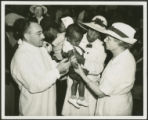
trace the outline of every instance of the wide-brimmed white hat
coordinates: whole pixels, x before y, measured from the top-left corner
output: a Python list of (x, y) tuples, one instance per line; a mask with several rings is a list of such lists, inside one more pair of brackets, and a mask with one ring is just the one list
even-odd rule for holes
[(69, 16), (61, 18), (61, 20), (63, 23), (66, 29), (69, 25), (70, 25), (74, 23), (73, 19)]
[(115, 22), (117, 23), (113, 23), (111, 27), (110, 27), (104, 32), (107, 34), (120, 40), (130, 44), (134, 44), (137, 40), (134, 38), (136, 31), (134, 28), (127, 24), (119, 22)]
[(98, 16), (93, 17), (92, 21), (89, 23), (79, 23), (83, 25), (80, 26), (84, 25), (83, 29), (84, 27), (85, 29), (85, 25), (86, 26), (99, 32), (104, 33), (104, 31), (105, 31), (107, 26), (107, 22), (106, 18), (100, 15), (96, 15)]
[(46, 14), (48, 10), (45, 6), (41, 5), (33, 5), (31, 6), (30, 7), (30, 12), (33, 13), (35, 12), (35, 8), (37, 7), (41, 7), (42, 8), (44, 12), (42, 13)]
[(24, 17), (18, 14), (14, 13), (10, 13), (6, 15), (5, 20), (6, 25), (11, 26), (13, 26), (14, 23), (17, 19), (24, 18)]

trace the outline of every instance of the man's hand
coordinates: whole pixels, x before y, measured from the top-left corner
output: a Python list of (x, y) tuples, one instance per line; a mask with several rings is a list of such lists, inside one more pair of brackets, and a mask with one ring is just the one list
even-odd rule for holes
[(45, 41), (43, 43), (43, 48), (44, 46), (49, 54), (52, 50), (52, 45), (49, 43)]
[(69, 59), (63, 59), (57, 66), (58, 71), (59, 69), (60, 74), (64, 74), (63, 75), (67, 73), (69, 70), (70, 65), (70, 61), (67, 60)]

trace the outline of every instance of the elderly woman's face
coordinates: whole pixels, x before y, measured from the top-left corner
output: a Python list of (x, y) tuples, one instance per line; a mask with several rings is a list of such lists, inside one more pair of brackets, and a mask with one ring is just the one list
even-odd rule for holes
[(111, 51), (116, 49), (119, 45), (118, 46), (119, 43), (115, 38), (111, 36), (107, 36), (104, 40), (106, 49), (110, 50)]
[(34, 11), (36, 17), (41, 17), (43, 14), (43, 9), (40, 7), (36, 7), (35, 9), (35, 13)]

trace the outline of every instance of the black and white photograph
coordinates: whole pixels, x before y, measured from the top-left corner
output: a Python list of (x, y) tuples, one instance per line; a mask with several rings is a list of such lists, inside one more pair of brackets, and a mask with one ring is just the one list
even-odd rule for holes
[(147, 1), (1, 1), (1, 86), (1, 119), (147, 119)]

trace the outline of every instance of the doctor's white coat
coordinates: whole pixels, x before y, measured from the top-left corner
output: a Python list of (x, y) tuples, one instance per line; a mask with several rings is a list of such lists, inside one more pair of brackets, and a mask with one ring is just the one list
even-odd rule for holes
[(56, 80), (61, 76), (56, 68), (56, 64), (51, 58), (47, 52), (45, 48), (41, 47), (41, 48), (33, 46), (27, 42), (23, 41), (19, 46), (11, 62), (11, 73), (16, 83), (18, 84), (20, 91), (19, 109), (20, 115), (31, 116), (48, 116), (50, 115), (55, 116), (56, 114), (56, 88), (55, 84)]

